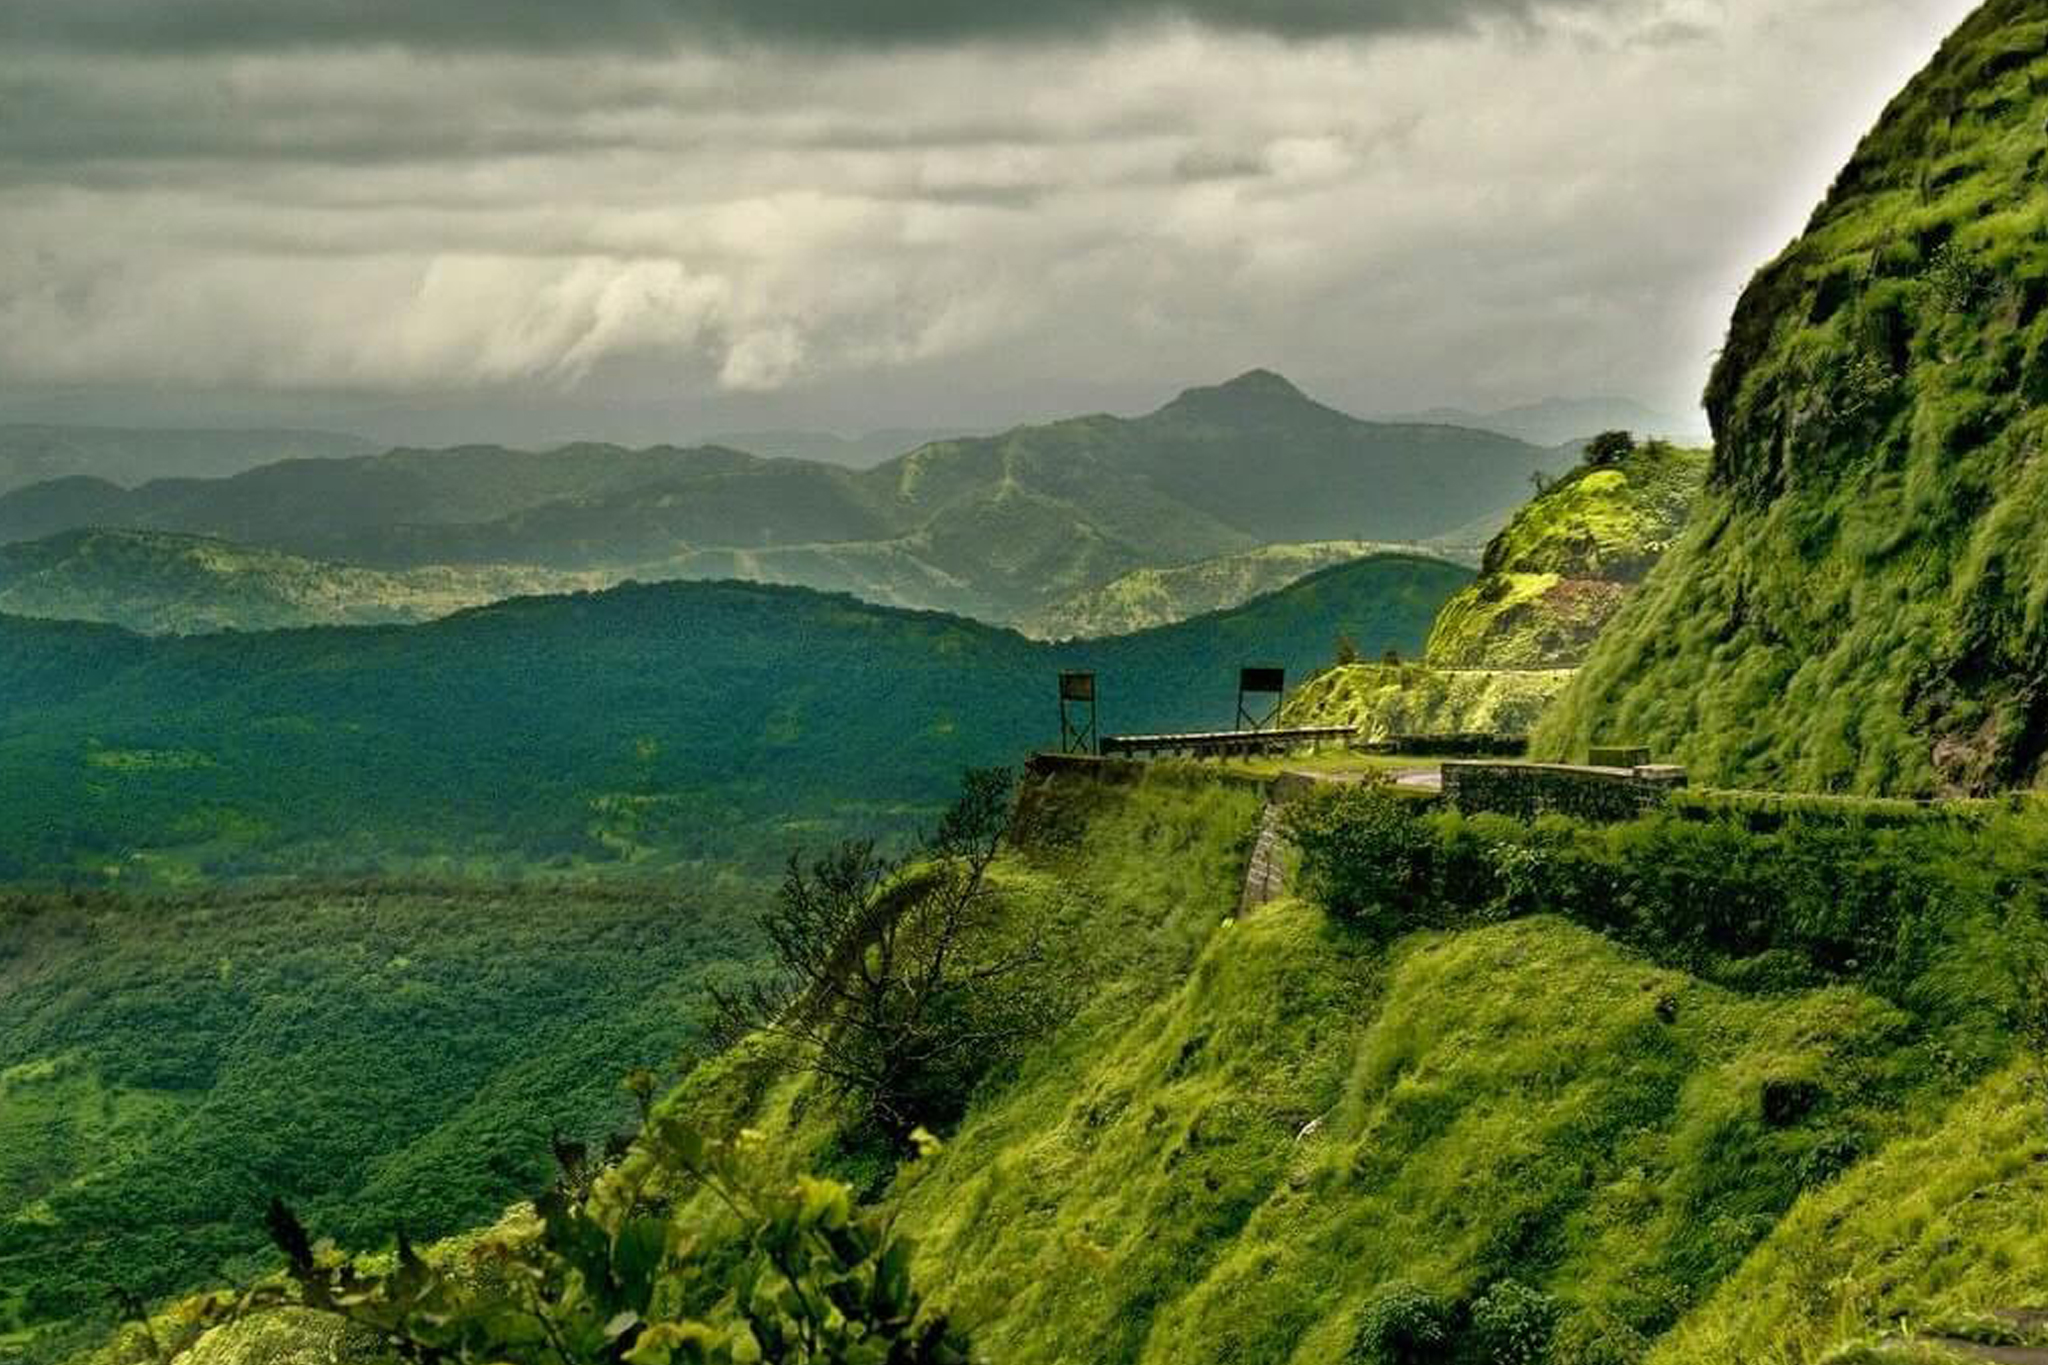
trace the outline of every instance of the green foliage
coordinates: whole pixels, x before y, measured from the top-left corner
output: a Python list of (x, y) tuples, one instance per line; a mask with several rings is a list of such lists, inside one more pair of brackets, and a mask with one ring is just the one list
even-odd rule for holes
[(696, 1040), (706, 980), (748, 966), (761, 951), (750, 897), (625, 883), (614, 886), (412, 887), (350, 885), (150, 898), (16, 895), (0, 901), (0, 1292), (0, 1358), (54, 1359), (91, 1332), (115, 1283), (152, 1297), (259, 1268), (265, 1239), (253, 1213), (270, 1194), (281, 1194), (325, 1227), (357, 1241), (400, 1227), (429, 1238), (488, 1220), (543, 1182), (549, 1129), (595, 1139), (629, 1112), (612, 1079), (631, 1065), (666, 1071)]
[(1448, 1365), (1456, 1329), (1455, 1308), (1433, 1293), (1404, 1281), (1387, 1285), (1375, 1295), (1362, 1314), (1359, 1329), (1345, 1360), (1365, 1365)]
[(1585, 463), (1597, 469), (1621, 464), (1636, 450), (1636, 444), (1633, 434), (1624, 430), (1615, 430), (1602, 433), (1592, 439), (1585, 447), (1584, 456)]
[(1718, 445), (1708, 491), (1688, 531), (1602, 637), (1578, 681), (1534, 735), (1537, 755), (1565, 758), (1616, 735), (1644, 741), (1712, 784), (1869, 795), (1972, 795), (2040, 785), (2048, 743), (2040, 702), (2048, 675), (2048, 559), (2037, 530), (2048, 511), (2048, 468), (2036, 457), (2048, 430), (2048, 195), (2040, 173), (2039, 132), (2048, 114), (2048, 26), (2027, 0), (1992, 0), (1975, 11), (1866, 138), (1800, 240), (1757, 275), (1740, 302), (1706, 398)]
[(1469, 1330), (1479, 1359), (1489, 1365), (1540, 1365), (1545, 1359), (1561, 1310), (1552, 1295), (1508, 1278), (1494, 1285), (1472, 1305)]
[(1336, 914), (1387, 938), (1418, 927), (1433, 907), (1428, 892), (1437, 850), (1433, 833), (1418, 816), (1416, 805), (1376, 782), (1349, 788), (1324, 798), (1299, 802), (1288, 813), (1287, 828), (1294, 845), (1301, 851), (1308, 891)]
[(775, 909), (764, 918), (775, 972), (741, 991), (715, 992), (727, 1040), (734, 1045), (760, 1034), (788, 1042), (790, 1065), (818, 1077), (831, 1092), (851, 1101), (885, 1139), (901, 1144), (917, 1129), (955, 1122), (976, 1082), (1048, 1027), (1065, 1003), (1039, 940), (1029, 932), (1003, 934), (989, 871), (1009, 831), (1013, 775), (1001, 769), (968, 772), (961, 793), (912, 863), (877, 858), (872, 841), (849, 842), (807, 869), (793, 856)]
[[(1972, 823), (1890, 824), (1788, 817), (1766, 822), (1661, 815), (1605, 827), (1552, 817), (1530, 825), (1499, 817), (1429, 811), (1377, 787), (1354, 787), (1312, 796), (1291, 812), (1308, 884), (1335, 912), (1383, 932), (1543, 913), (1566, 915), (1673, 963), (1728, 981), (1769, 986), (1813, 984), (1852, 975), (1932, 1013), (1955, 1008), (1943, 965), (1961, 944), (2005, 940), (2048, 917), (2048, 818), (2033, 809)], [(2003, 985), (1979, 985), (1970, 1027), (2008, 1016), (2016, 1001)]]
[[(484, 1246), (490, 1273), (477, 1277), (451, 1272), (421, 1257), (401, 1233), (391, 1269), (376, 1269), (314, 1243), (293, 1212), (273, 1200), (268, 1224), (287, 1265), (284, 1280), (193, 1301), (178, 1316), (178, 1337), (156, 1352), (164, 1364), (207, 1332), (257, 1313), (301, 1308), (336, 1317), (372, 1334), (391, 1355), (426, 1365), (612, 1365), (968, 1365), (970, 1345), (943, 1317), (927, 1314), (911, 1281), (912, 1246), (880, 1211), (859, 1209), (846, 1185), (812, 1177), (778, 1178), (757, 1152), (758, 1134), (710, 1141), (677, 1117), (653, 1117), (619, 1164), (594, 1175), (581, 1151), (564, 1152), (564, 1174), (534, 1206), (536, 1227), (504, 1234)], [(679, 1192), (709, 1196), (679, 1202)]]

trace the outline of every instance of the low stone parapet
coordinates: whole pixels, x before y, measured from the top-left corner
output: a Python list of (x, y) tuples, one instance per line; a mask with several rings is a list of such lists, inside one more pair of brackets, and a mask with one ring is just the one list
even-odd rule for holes
[(1448, 761), (1442, 765), (1442, 795), (1451, 806), (1466, 814), (1497, 813), (1528, 820), (1544, 814), (1558, 814), (1591, 821), (1622, 821), (1636, 818), (1667, 803), (1672, 793), (1687, 786), (1686, 770), (1678, 766), (1642, 764), (1627, 768), (1515, 762)]

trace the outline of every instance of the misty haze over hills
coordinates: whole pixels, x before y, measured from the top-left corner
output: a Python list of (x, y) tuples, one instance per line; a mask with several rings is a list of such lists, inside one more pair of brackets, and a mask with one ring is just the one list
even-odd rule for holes
[(1440, 423), (1495, 431), (1540, 445), (1557, 445), (1614, 430), (1627, 430), (1639, 436), (1665, 439), (1681, 445), (1702, 446), (1712, 443), (1705, 412), (1660, 411), (1628, 398), (1591, 397), (1587, 398), (1553, 398), (1500, 410), (1478, 411), (1457, 407), (1438, 407), (1421, 412), (1387, 416), (1384, 420)]
[[(1444, 543), (1444, 552), (1466, 558), (1525, 496), (1533, 474), (1553, 475), (1577, 463), (1576, 448), (1537, 446), (1491, 432), (1438, 424), (1365, 422), (1314, 401), (1281, 376), (1261, 369), (1216, 386), (1191, 389), (1145, 417), (1087, 416), (985, 436), (936, 441), (864, 470), (720, 447), (627, 449), (590, 443), (541, 453), (480, 446), (274, 463), (223, 479), (167, 478), (126, 489), (110, 479), (73, 475), (0, 494), (0, 542), (30, 541), (91, 528), (178, 532), (321, 560), (396, 571), (437, 565), (512, 566), (622, 578), (741, 578), (847, 591), (879, 603), (943, 609), (1005, 623), (1136, 570), (1168, 567), (1284, 542)], [(80, 549), (106, 553), (81, 580), (105, 601), (107, 564), (139, 566), (160, 550), (188, 583), (196, 560), (188, 547), (107, 541), (67, 545), (55, 560), (77, 575)], [(242, 556), (294, 581), (278, 593), (303, 598), (307, 568)], [(448, 582), (393, 590), (408, 601), (442, 600)]]

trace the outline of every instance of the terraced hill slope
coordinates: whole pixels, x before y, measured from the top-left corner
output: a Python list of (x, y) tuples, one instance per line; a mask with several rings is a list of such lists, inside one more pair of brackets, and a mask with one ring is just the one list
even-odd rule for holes
[(1578, 681), (1535, 735), (1540, 752), (1564, 756), (1602, 739), (1647, 743), (1713, 782), (1876, 793), (1985, 792), (2048, 780), (2048, 544), (2038, 531), (2048, 513), (2048, 281), (2044, 124), (2048, 119), (2048, 19), (2032, 0), (1988, 0), (1894, 103), (1846, 167), (1805, 233), (1744, 291), (1706, 398), (1718, 442), (1707, 493), (1688, 532), (1599, 642)]
[(608, 576), (509, 566), (437, 566), (407, 570), (380, 570), (320, 561), (201, 536), (169, 532), (86, 529), (35, 541), (0, 545), (0, 613), (28, 617), (103, 622), (150, 634), (418, 622), (509, 597), (609, 586)]

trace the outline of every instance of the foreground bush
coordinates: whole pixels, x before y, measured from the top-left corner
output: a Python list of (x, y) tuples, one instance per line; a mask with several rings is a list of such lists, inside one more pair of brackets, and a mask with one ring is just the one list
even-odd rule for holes
[(1449, 1360), (1454, 1336), (1455, 1308), (1434, 1293), (1407, 1282), (1397, 1282), (1382, 1289), (1364, 1311), (1349, 1358), (1360, 1365), (1432, 1365)]
[(1555, 816), (1528, 823), (1500, 816), (1467, 816), (1418, 804), (1383, 786), (1324, 792), (1300, 802), (1289, 815), (1309, 891), (1335, 915), (1382, 935), (1547, 913), (1563, 915), (1667, 960), (1741, 986), (1785, 988), (1854, 975), (1888, 994), (1935, 1005), (1957, 995), (1934, 969), (1939, 959), (1972, 973), (1974, 1009), (1990, 999), (2015, 1014), (2027, 1003), (2012, 983), (2015, 968), (2042, 939), (2044, 903), (2048, 903), (2048, 817), (2022, 809), (1970, 821), (1901, 823), (1785, 814), (1766, 823), (1726, 816), (1660, 814), (1624, 824), (1593, 825)]
[(655, 1118), (621, 1162), (593, 1173), (572, 1150), (557, 1185), (534, 1205), (539, 1228), (499, 1235), (484, 1245), (485, 1274), (459, 1273), (422, 1259), (401, 1236), (393, 1265), (379, 1270), (313, 1242), (288, 1208), (273, 1202), (269, 1228), (287, 1263), (285, 1278), (239, 1294), (219, 1294), (188, 1304), (171, 1340), (151, 1337), (159, 1360), (168, 1361), (211, 1329), (263, 1312), (297, 1308), (333, 1316), (371, 1334), (393, 1357), (424, 1363), (539, 1365), (967, 1365), (968, 1342), (942, 1318), (925, 1312), (908, 1274), (913, 1247), (880, 1211), (858, 1209), (848, 1188), (832, 1180), (775, 1177), (753, 1138), (713, 1142), (676, 1118)]

